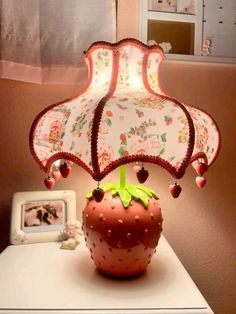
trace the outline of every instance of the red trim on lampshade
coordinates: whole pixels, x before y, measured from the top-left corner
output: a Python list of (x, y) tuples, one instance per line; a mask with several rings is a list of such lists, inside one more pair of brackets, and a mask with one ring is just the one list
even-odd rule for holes
[(116, 43), (111, 43), (104, 41), (94, 42), (96, 43), (91, 44), (91, 45), (85, 53), (84, 51), (85, 56), (89, 56), (95, 50), (99, 48), (104, 48), (114, 50), (119, 49), (128, 44), (138, 48), (143, 52), (145, 53), (146, 52), (155, 51), (159, 53), (162, 59), (165, 59), (165, 56), (163, 50), (160, 46), (156, 45), (148, 46), (141, 42), (133, 38), (125, 38)]
[(190, 164), (199, 159), (204, 159), (204, 163), (208, 166), (209, 166), (208, 163), (208, 159), (205, 153), (203, 152), (199, 152), (195, 154), (191, 157), (191, 158), (189, 162), (189, 164)]

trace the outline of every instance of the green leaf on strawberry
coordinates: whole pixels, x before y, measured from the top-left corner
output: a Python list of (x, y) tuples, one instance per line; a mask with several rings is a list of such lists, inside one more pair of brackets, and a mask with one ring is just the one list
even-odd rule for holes
[[(113, 184), (109, 183), (102, 186), (100, 187), (105, 191), (103, 192), (111, 191), (112, 196), (114, 197), (118, 195), (120, 195), (119, 196), (124, 207), (127, 208), (129, 207), (132, 200), (136, 200), (138, 202), (142, 203), (145, 208), (147, 208), (149, 203), (149, 199), (152, 198), (158, 199), (159, 198), (156, 194), (155, 191), (150, 188), (146, 186), (140, 185), (133, 185), (129, 184), (124, 187), (122, 187), (117, 183)], [(88, 192), (86, 196), (87, 199), (91, 199), (94, 197), (93, 196), (92, 192)]]
[(132, 196), (136, 201), (139, 201), (144, 205), (145, 209), (148, 205), (149, 200), (149, 196), (144, 192), (137, 188), (136, 186), (132, 185), (127, 185), (127, 188), (126, 188)]
[(148, 187), (143, 185), (137, 185), (136, 187), (144, 192), (150, 197), (152, 197), (156, 199), (160, 199), (159, 198), (155, 192), (155, 191)]
[(123, 204), (123, 205), (125, 208), (129, 207), (130, 203), (131, 203), (132, 197), (130, 193), (125, 189), (127, 188), (120, 188), (118, 192), (121, 200)]

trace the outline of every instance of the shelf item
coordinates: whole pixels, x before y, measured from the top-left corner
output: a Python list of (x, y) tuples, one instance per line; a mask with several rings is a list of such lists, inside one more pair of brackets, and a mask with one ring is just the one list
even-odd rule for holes
[(179, 54), (190, 55), (194, 55), (194, 38), (195, 24), (193, 23), (178, 22), (172, 21), (150, 20), (148, 22), (148, 40), (154, 40), (158, 43), (167, 42), (171, 42), (171, 47), (170, 53)]
[(148, 5), (148, 10), (151, 11), (155, 11), (172, 12), (176, 12), (186, 14), (195, 14), (195, 0), (174, 0), (170, 1), (164, 0), (149, 0)]

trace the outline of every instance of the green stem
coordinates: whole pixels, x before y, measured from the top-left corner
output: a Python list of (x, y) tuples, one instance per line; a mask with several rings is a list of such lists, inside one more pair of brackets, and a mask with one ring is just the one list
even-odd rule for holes
[(125, 188), (126, 186), (126, 167), (125, 165), (121, 165), (119, 169), (120, 171), (120, 188)]

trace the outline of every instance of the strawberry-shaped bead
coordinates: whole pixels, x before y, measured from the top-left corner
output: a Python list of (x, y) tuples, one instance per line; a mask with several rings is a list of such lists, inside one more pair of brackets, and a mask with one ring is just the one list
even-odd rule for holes
[(202, 176), (197, 176), (196, 179), (196, 183), (199, 188), (203, 188), (205, 186), (206, 182), (206, 178)]
[(49, 189), (53, 188), (55, 184), (55, 180), (50, 174), (46, 177), (48, 178), (45, 178), (44, 182), (45, 186)]
[(95, 202), (101, 202), (103, 198), (104, 194), (104, 190), (102, 188), (98, 187), (95, 189), (94, 189), (92, 194), (94, 199), (97, 201)]
[(55, 181), (59, 181), (61, 177), (61, 173), (57, 167), (54, 171), (53, 169), (52, 176), (55, 180)]
[(196, 165), (195, 169), (198, 175), (201, 176), (208, 170), (208, 168), (207, 164), (203, 163), (204, 162), (200, 162)]
[(61, 175), (65, 178), (67, 178), (69, 175), (71, 171), (71, 166), (65, 161), (64, 163), (60, 165), (59, 169), (61, 173)]
[(147, 179), (149, 175), (149, 174), (148, 170), (144, 169), (144, 167), (141, 168), (141, 169), (137, 171), (136, 175), (139, 182), (140, 183), (144, 183)]
[(173, 183), (175, 184), (170, 185), (169, 190), (173, 198), (178, 198), (182, 190), (181, 186), (176, 183), (178, 182)]

